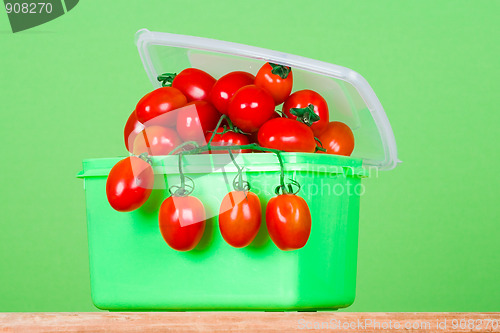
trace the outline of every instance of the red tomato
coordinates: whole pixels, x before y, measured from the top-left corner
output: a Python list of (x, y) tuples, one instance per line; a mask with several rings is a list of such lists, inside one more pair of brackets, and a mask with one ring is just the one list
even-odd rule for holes
[(257, 74), (255, 80), (255, 85), (265, 89), (272, 94), (276, 106), (283, 103), (290, 94), (292, 89), (293, 81), (293, 75), (289, 67), (267, 63), (263, 65)]
[[(257, 143), (258, 145), (258, 131), (252, 133), (248, 136), (251, 143)], [(271, 118), (269, 119), (280, 118), (281, 118), (280, 114), (276, 112), (275, 112)], [(262, 151), (259, 151), (255, 150), (254, 152), (260, 153)]]
[(201, 144), (205, 144), (205, 134), (209, 131), (215, 130), (215, 128), (221, 115), (211, 104), (205, 101), (193, 101), (177, 111), (177, 130), (181, 139), (185, 141), (195, 141)]
[(255, 77), (251, 74), (246, 72), (240, 71), (234, 71), (236, 72), (231, 72), (221, 77), (214, 85), (210, 94), (210, 99), (213, 105), (223, 114), (227, 114), (230, 100), (236, 92), (236, 91), (245, 86), (254, 84)]
[(301, 90), (294, 93), (287, 98), (283, 106), (283, 112), (291, 119), (296, 119), (296, 116), (292, 115), (290, 111), (291, 108), (304, 108), (311, 104), (314, 106), (314, 113), (320, 117), (320, 119), (312, 124), (311, 128), (316, 136), (320, 134), (326, 127), (329, 121), (329, 113), (328, 106), (324, 98), (319, 94), (314, 91), (310, 90)]
[(291, 194), (282, 194), (270, 199), (266, 208), (266, 223), (269, 234), (271, 238), (277, 247), (285, 251), (299, 249), (305, 246), (309, 238), (311, 229), (311, 216), (309, 208), (305, 200), (297, 195)]
[(341, 122), (336, 121), (328, 123), (326, 128), (318, 137), (326, 151), (326, 153), (339, 155), (350, 156), (354, 148), (354, 136), (350, 128), (345, 124)]
[(145, 161), (135, 156), (131, 156), (119, 161), (111, 170), (108, 176), (106, 184), (106, 193), (108, 201), (115, 210), (122, 212), (127, 212), (132, 211), (140, 207), (146, 202), (150, 195), (153, 187), (154, 179), (154, 174), (151, 165)]
[[(142, 124), (150, 125), (145, 123), (156, 117), (169, 113), (171, 111), (184, 106), (187, 102), (186, 98), (179, 89), (171, 87), (161, 87), (145, 95), (138, 103), (135, 110), (137, 118)], [(171, 127), (175, 126), (175, 117), (174, 115), (170, 117), (166, 115), (160, 118), (163, 125)]]
[(138, 155), (144, 153), (155, 156), (160, 155), (166, 155), (182, 143), (182, 142), (177, 133), (173, 129), (160, 126), (150, 126), (145, 128), (135, 139), (133, 146), (133, 154)]
[(216, 81), (211, 75), (199, 69), (192, 68), (185, 69), (175, 76), (172, 83), (172, 87), (179, 89), (187, 98), (188, 102), (199, 100), (208, 100), (210, 92)]
[(162, 202), (159, 212), (159, 225), (160, 231), (166, 243), (175, 250), (180, 251), (189, 251), (196, 247), (203, 235), (206, 223), (206, 216), (203, 203), (197, 198), (192, 196), (170, 196)]
[(229, 104), (228, 115), (234, 125), (241, 129), (243, 131), (249, 133), (257, 131), (261, 125), (273, 116), (275, 104), (273, 99), (270, 93), (263, 89), (254, 85), (249, 85), (239, 89), (232, 98)]
[(268, 121), (261, 127), (258, 133), (258, 141), (261, 146), (264, 147), (282, 150), (289, 152), (314, 152), (316, 148), (316, 142), (312, 131), (310, 127), (298, 121), (286, 118), (276, 118)]
[(261, 223), (261, 210), (260, 201), (256, 194), (246, 191), (232, 191), (225, 196), (222, 201), (219, 212), (219, 226), (222, 236), (228, 244), (234, 247), (239, 248), (245, 247), (251, 243), (258, 233)]
[(132, 153), (132, 147), (135, 139), (138, 133), (139, 133), (144, 129), (144, 125), (140, 122), (137, 119), (136, 115), (135, 110), (130, 115), (126, 123), (124, 130), (124, 135), (125, 145), (127, 150)]
[[(219, 128), (216, 133), (211, 143), (212, 146), (227, 146), (242, 145), (246, 145), (250, 143), (249, 139), (245, 134), (237, 133), (230, 131), (223, 134), (216, 134), (218, 133), (222, 133), (224, 129), (223, 128)], [(249, 149), (245, 149), (241, 150), (230, 150), (234, 153), (248, 153), (252, 151)], [(214, 150), (209, 153), (218, 154), (226, 154), (229, 152), (226, 150)], [(206, 142), (208, 143), (213, 133), (207, 133), (205, 137)]]

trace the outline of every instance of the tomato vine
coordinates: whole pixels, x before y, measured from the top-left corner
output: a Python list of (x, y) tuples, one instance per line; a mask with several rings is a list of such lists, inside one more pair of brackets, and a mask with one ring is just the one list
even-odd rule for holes
[[(283, 159), (281, 155), (284, 151), (276, 149), (263, 147), (255, 143), (243, 145), (221, 146), (212, 146), (212, 142), (216, 134), (222, 134), (217, 132), (227, 115), (222, 115), (219, 120), (209, 140), (206, 145), (200, 146), (194, 141), (186, 142), (176, 147), (167, 155), (179, 154), (179, 172), (181, 183), (179, 186), (175, 185), (169, 188), (170, 193), (175, 196), (186, 196), (191, 194), (194, 190), (194, 181), (189, 177), (184, 174), (182, 167), (182, 155), (189, 155), (198, 154), (209, 151), (227, 151), (238, 170), (238, 174), (233, 181), (233, 187), (237, 190), (250, 190), (249, 182), (243, 181), (242, 174), (243, 168), (237, 164), (232, 151), (248, 149), (265, 152), (272, 152), (277, 156), (280, 167), (280, 183), (275, 190), (276, 194), (295, 194), (300, 191), (301, 185), (295, 180), (290, 178), (288, 185), (285, 180), (285, 168)], [(187, 178), (193, 185), (185, 184)], [(164, 175), (165, 183), (167, 184), (166, 174)], [(194, 147), (186, 150), (185, 147)], [(298, 188), (294, 191), (294, 186)]]

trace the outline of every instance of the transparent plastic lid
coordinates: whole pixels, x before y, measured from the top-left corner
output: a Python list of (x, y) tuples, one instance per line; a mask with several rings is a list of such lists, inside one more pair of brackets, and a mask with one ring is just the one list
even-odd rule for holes
[(162, 86), (156, 79), (159, 74), (167, 72), (179, 72), (185, 68), (194, 67), (205, 71), (217, 78), (233, 71), (246, 71), (255, 75), (266, 61), (292, 67), (294, 75), (293, 91), (308, 89), (314, 90), (321, 94), (327, 101), (330, 113), (330, 121), (342, 121), (352, 129), (355, 139), (355, 146), (352, 156), (363, 160), (364, 166), (374, 166), (381, 170), (391, 170), (398, 164), (396, 143), (393, 132), (382, 105), (366, 80), (353, 70), (333, 64), (275, 51), (241, 44), (197, 37), (157, 32), (141, 29), (136, 34), (136, 42), (143, 65), (154, 88)]

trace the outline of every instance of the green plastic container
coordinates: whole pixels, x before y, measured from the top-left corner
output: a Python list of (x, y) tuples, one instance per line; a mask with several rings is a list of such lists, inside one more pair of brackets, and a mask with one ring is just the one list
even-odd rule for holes
[[(303, 186), (299, 194), (308, 202), (312, 216), (312, 231), (308, 242), (303, 249), (292, 251), (280, 251), (270, 239), (264, 222), (257, 237), (251, 245), (241, 249), (233, 248), (224, 241), (219, 230), (216, 217), (209, 218), (201, 243), (191, 252), (176, 252), (164, 242), (158, 227), (158, 212), (160, 204), (169, 194), (166, 189), (155, 189), (145, 206), (131, 213), (121, 213), (113, 210), (107, 201), (105, 191), (106, 178), (111, 168), (119, 159), (97, 159), (83, 161), (84, 170), (81, 175), (84, 179), (86, 196), (92, 297), (94, 304), (101, 309), (118, 310), (314, 310), (346, 307), (354, 302), (355, 292), (359, 203), (362, 190), (359, 178), (366, 173), (361, 167), (361, 160), (338, 156), (289, 153), (283, 154), (287, 177), (293, 177)], [(223, 197), (230, 191), (237, 170), (230, 163), (227, 155), (201, 156), (184, 156), (184, 171), (196, 184), (194, 195), (204, 203), (208, 216), (216, 216)], [(236, 161), (246, 169), (245, 177), (261, 200), (263, 211), (268, 200), (274, 196), (274, 189), (279, 183), (279, 164), (274, 154), (240, 154)], [(157, 187), (163, 187), (165, 173), (169, 185), (179, 184), (176, 156), (154, 158)]]
[[(144, 206), (131, 213), (115, 212), (107, 201), (105, 190), (106, 180), (110, 170), (121, 158), (92, 159), (83, 161), (83, 170), (79, 175), (84, 181), (87, 216), (92, 300), (98, 308), (116, 311), (170, 310), (175, 311), (210, 310), (240, 310), (299, 311), (330, 310), (350, 306), (355, 296), (360, 195), (364, 192), (361, 182), (370, 169), (385, 170), (394, 168), (398, 161), (394, 136), (382, 106), (366, 80), (350, 69), (310, 59), (244, 45), (201, 38), (140, 30), (136, 36), (136, 43), (145, 69), (154, 87), (159, 87), (156, 77), (159, 73), (179, 71), (190, 66), (205, 70), (217, 78), (231, 71), (242, 70), (255, 74), (265, 61), (291, 66), (294, 72), (294, 90), (312, 89), (320, 93), (328, 102), (331, 120), (343, 121), (353, 129), (356, 145), (352, 157), (302, 153), (283, 153), (287, 178), (293, 178), (302, 185), (299, 195), (307, 201), (312, 215), (312, 228), (309, 240), (303, 249), (286, 252), (279, 250), (269, 238), (264, 217), (260, 231), (253, 243), (242, 249), (233, 248), (223, 240), (218, 227), (217, 214), (222, 199), (232, 188), (232, 182), (237, 170), (227, 154), (183, 156), (184, 171), (195, 183), (194, 195), (202, 201), (209, 217), (204, 235), (199, 245), (190, 252), (176, 252), (165, 243), (159, 231), (158, 214), (160, 204), (168, 195), (168, 186), (179, 184), (178, 156), (160, 156), (153, 159), (155, 175), (155, 189)], [(238, 154), (236, 160), (245, 170), (244, 176), (260, 199), (263, 213), (279, 182), (280, 168), (276, 155), (267, 153)]]

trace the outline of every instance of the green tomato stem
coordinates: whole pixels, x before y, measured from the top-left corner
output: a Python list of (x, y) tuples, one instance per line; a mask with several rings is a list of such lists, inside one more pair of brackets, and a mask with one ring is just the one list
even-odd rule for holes
[(323, 146), (322, 142), (318, 139), (320, 138), (314, 137), (315, 141), (319, 143), (319, 147), (318, 145), (316, 145), (315, 152), (319, 151), (326, 152), (328, 151), (323, 147)]
[(287, 66), (280, 65), (272, 63), (269, 63), (272, 68), (271, 73), (279, 76), (280, 78), (285, 79), (286, 79), (291, 71), (291, 68)]
[(162, 87), (168, 87), (172, 86), (172, 83), (177, 74), (175, 73), (164, 73), (157, 76), (157, 80), (162, 83)]
[(320, 119), (319, 115), (315, 114), (314, 111), (314, 105), (312, 104), (308, 104), (308, 106), (303, 108), (291, 108), (290, 111), (291, 114), (297, 117), (296, 119), (301, 122), (309, 126), (310, 126), (315, 122), (320, 120)]
[[(180, 196), (182, 197), (190, 195), (194, 190), (194, 181), (189, 177), (186, 176), (183, 171), (182, 166), (182, 157), (183, 153), (181, 152), (177, 155), (179, 156), (179, 160), (178, 165), (180, 178), (181, 182), (180, 186), (173, 186), (169, 188), (169, 190), (172, 196)], [(192, 183), (193, 185), (191, 186), (186, 185), (186, 179), (189, 179)], [(189, 187), (189, 189), (185, 188)]]
[(247, 182), (243, 180), (243, 170), (244, 168), (239, 166), (235, 159), (234, 154), (233, 156), (232, 150), (228, 150), (229, 154), (234, 165), (235, 165), (238, 170), (238, 172), (236, 176), (233, 181), (233, 188), (238, 191), (246, 191), (250, 190), (250, 184)]
[(224, 119), (228, 119), (229, 118), (225, 115), (222, 115), (219, 120), (215, 128), (212, 132), (212, 134), (206, 146), (207, 147), (210, 149), (211, 148), (211, 144), (217, 132), (220, 127), (221, 124)]
[[(223, 146), (213, 146), (211, 145), (216, 133), (224, 119), (228, 119), (226, 115), (222, 115), (219, 120), (215, 129), (212, 133), (207, 145), (199, 146), (196, 142), (192, 141), (186, 142), (178, 146), (167, 155), (178, 154), (179, 156), (179, 173), (181, 182), (180, 186), (173, 186), (169, 189), (172, 195), (179, 196), (186, 196), (191, 194), (194, 190), (194, 183), (192, 179), (184, 174), (182, 166), (182, 155), (189, 155), (198, 154), (209, 151), (227, 151), (231, 157), (232, 161), (238, 170), (238, 173), (233, 182), (233, 187), (237, 190), (249, 190), (250, 186), (248, 182), (244, 182), (242, 174), (243, 168), (238, 165), (233, 154), (233, 150), (251, 150), (276, 153), (280, 166), (280, 184), (276, 189), (276, 194), (280, 195), (280, 190), (283, 194), (298, 193), (293, 191), (292, 185), (298, 186), (300, 191), (300, 184), (292, 179), (290, 184), (285, 184), (284, 162), (281, 153), (284, 151), (276, 149), (263, 147), (255, 143), (243, 145)], [(180, 149), (187, 146), (195, 146), (195, 148), (184, 151)], [(193, 186), (189, 186), (185, 183), (187, 178), (193, 182)], [(164, 176), (165, 183), (168, 187), (165, 171)], [(185, 188), (190, 187), (190, 189)]]

